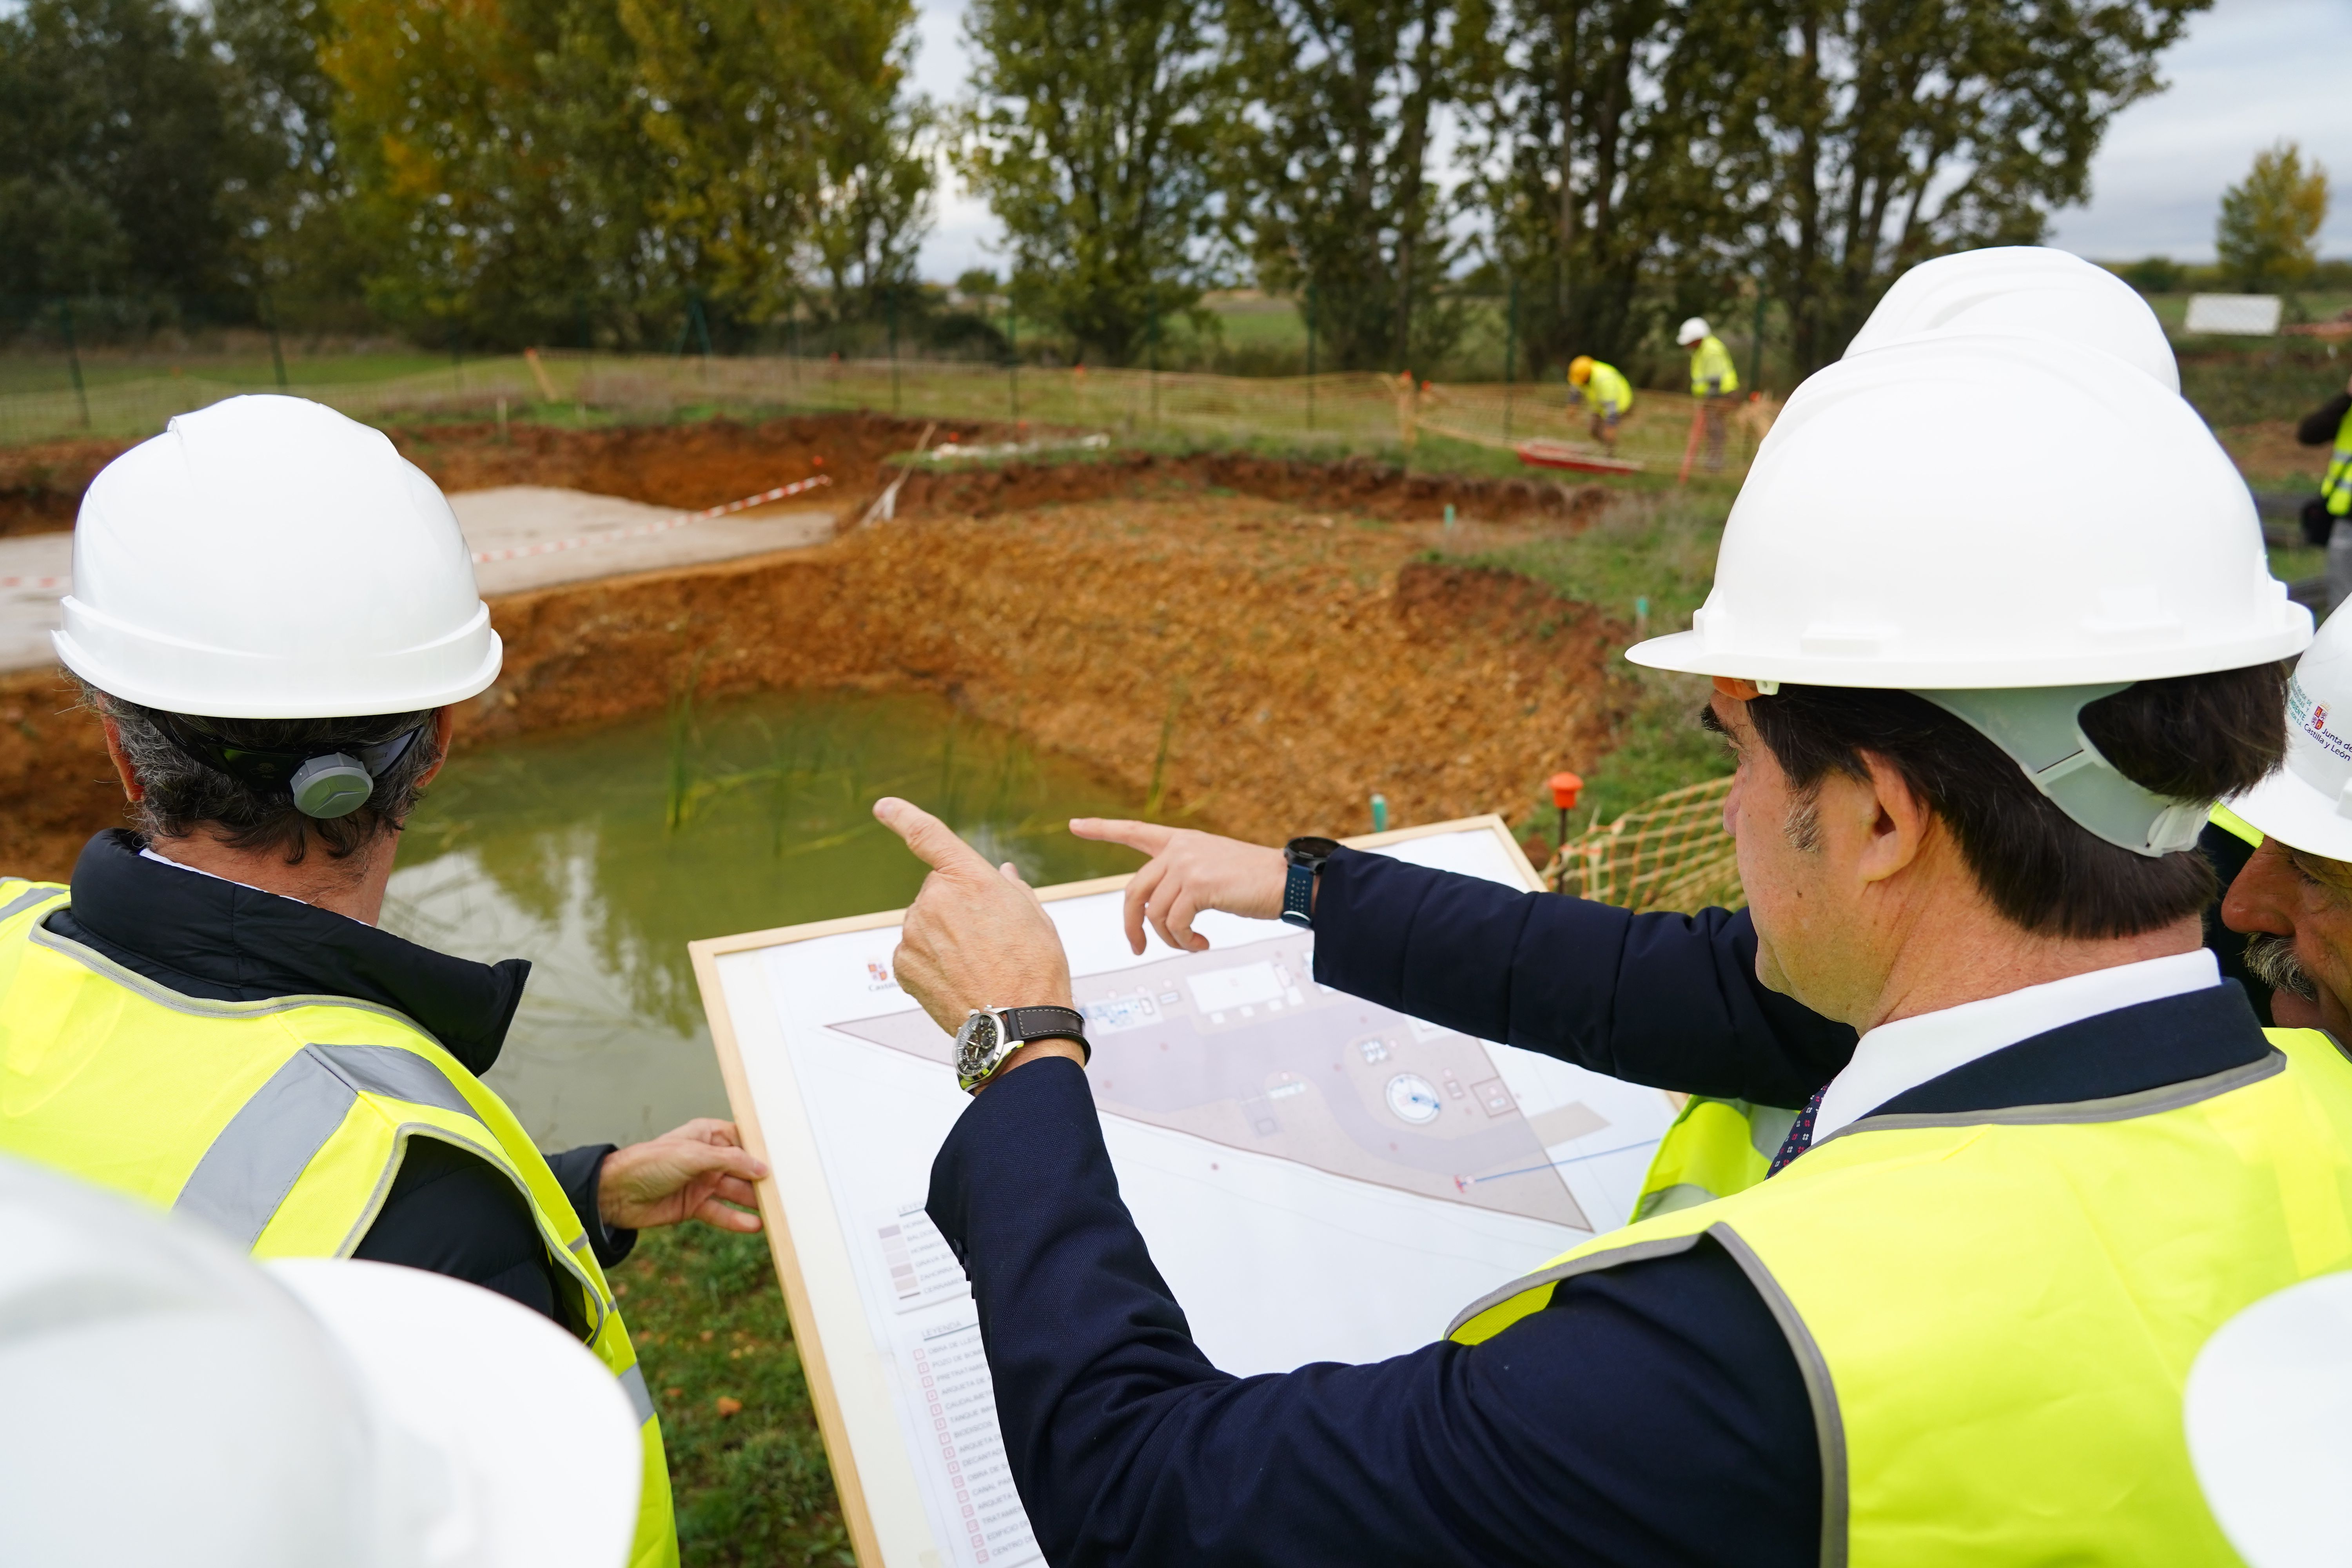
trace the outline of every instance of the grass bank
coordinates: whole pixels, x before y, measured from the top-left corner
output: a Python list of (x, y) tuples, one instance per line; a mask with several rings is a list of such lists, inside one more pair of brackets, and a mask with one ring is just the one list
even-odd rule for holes
[(746, 1568), (782, 1564), (855, 1568), (853, 1556), (765, 1237), (735, 1236), (694, 1225), (646, 1233), (614, 1279), (665, 1430), (685, 1568)]

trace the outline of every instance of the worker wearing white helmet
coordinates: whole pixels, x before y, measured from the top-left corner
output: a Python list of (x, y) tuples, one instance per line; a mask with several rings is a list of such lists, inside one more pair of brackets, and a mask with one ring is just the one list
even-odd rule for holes
[(1706, 436), (1706, 468), (1710, 472), (1721, 469), (1726, 436), (1726, 411), (1739, 389), (1739, 380), (1731, 354), (1703, 318), (1694, 317), (1684, 321), (1676, 334), (1677, 344), (1691, 351), (1690, 382), (1692, 396), (1701, 399)]
[[(1754, 971), (1782, 1005), (1851, 1027), (1860, 1041), (1813, 1085), (1760, 1184), (1602, 1237), (1465, 1306), (1446, 1341), (1381, 1363), (1234, 1381), (1201, 1354), (1118, 1197), (1076, 1046), (1031, 1044), (985, 1080), (936, 1163), (929, 1207), (971, 1275), (1013, 1472), (1046, 1556), (1153, 1565), (1351, 1561), (1852, 1563), (1857, 1564), (2235, 1563), (2192, 1471), (2180, 1389), (2203, 1344), (2240, 1310), (2305, 1278), (2351, 1267), (2352, 1199), (2352, 1068), (2318, 1032), (2265, 1029), (2200, 940), (2216, 879), (2195, 847), (2210, 805), (2268, 776), (2284, 755), (2284, 663), (2310, 639), (2310, 620), (2269, 574), (2248, 492), (2200, 420), (2172, 391), (2098, 347), (2024, 333), (1949, 332), (1885, 344), (1827, 369), (1800, 388), (1762, 447), (1727, 527), (1714, 589), (1694, 628), (1634, 648), (1639, 662), (1715, 679), (1707, 716), (1738, 759), (1727, 811), (1752, 910)], [(1129, 886), (1130, 920), (1190, 948), (1201, 908), (1310, 920), (1318, 981), (1454, 1028), (1611, 1069), (1621, 1048), (1664, 1087), (1724, 1091), (1696, 1075), (1672, 1082), (1677, 1046), (1606, 1027), (1563, 1039), (1552, 1015), (1640, 957), (1629, 929), (1591, 957), (1525, 944), (1548, 900), (1309, 840), (1280, 852), (1139, 824), (1084, 826), (1156, 853)], [(1069, 1000), (1057, 938), (1024, 892), (911, 805), (877, 809), (936, 869), (908, 917), (895, 972), (934, 1017)], [(1884, 499), (1931, 467), (1940, 482), (1891, 514)]]
[(419, 1270), (357, 1261), (292, 1259), (257, 1266), (194, 1222), (174, 1220), (25, 1162), (0, 1157), (0, 1385), (8, 1391), (0, 1433), (0, 1563), (68, 1568), (169, 1563), (179, 1568), (511, 1568), (547, 1563), (615, 1568), (626, 1563), (637, 1510), (640, 1463), (634, 1413), (609, 1373), (568, 1334), (499, 1295)]
[(724, 1121), (698, 1121), (650, 1142), (542, 1155), (481, 1075), (495, 1061), (530, 970), (522, 960), (488, 965), (432, 952), (376, 929), (401, 826), (450, 747), (453, 708), (495, 680), (502, 655), (455, 517), (438, 490), (376, 431), (303, 399), (238, 397), (179, 419), (103, 469), (82, 501), (58, 655), (84, 686), (139, 825), (98, 835), (81, 854), (69, 886), (0, 878), (0, 1147), (203, 1220), (261, 1258), (346, 1257), (415, 1266), (488, 1286), (561, 1323), (595, 1352), (634, 1404), (642, 1428), (643, 1497), (634, 1563), (672, 1563), (677, 1551), (659, 1426), (605, 1271), (626, 1255), (637, 1228), (697, 1217), (732, 1230), (757, 1230), (750, 1182), (763, 1173)]

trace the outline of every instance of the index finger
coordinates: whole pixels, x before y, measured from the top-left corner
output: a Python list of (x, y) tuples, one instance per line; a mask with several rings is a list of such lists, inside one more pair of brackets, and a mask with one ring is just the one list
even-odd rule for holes
[(1117, 843), (1150, 856), (1158, 856), (1168, 845), (1176, 830), (1166, 826), (1132, 820), (1084, 817), (1073, 819), (1069, 825), (1072, 833), (1078, 837)]
[(886, 796), (877, 800), (873, 808), (876, 817), (897, 834), (919, 858), (934, 869), (950, 868), (989, 870), (988, 863), (936, 816), (900, 798)]

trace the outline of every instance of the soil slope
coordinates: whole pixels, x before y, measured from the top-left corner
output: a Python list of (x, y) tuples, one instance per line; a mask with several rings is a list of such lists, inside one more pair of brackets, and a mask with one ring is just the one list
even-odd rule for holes
[[(1156, 780), (1164, 816), (1259, 837), (1366, 829), (1368, 795), (1382, 791), (1401, 824), (1522, 805), (1546, 759), (1593, 753), (1612, 721), (1596, 669), (1626, 629), (1515, 575), (1418, 562), (1429, 529), (1327, 518), (1265, 500), (1194, 497), (1097, 502), (992, 517), (904, 518), (808, 551), (503, 596), (491, 605), (508, 650), (505, 676), (464, 713), (460, 743), (657, 709), (692, 680), (698, 695), (802, 686), (932, 689), (1150, 793)], [(121, 802), (93, 723), (54, 674), (0, 682), (0, 870), (61, 877), (89, 833), (121, 820)]]

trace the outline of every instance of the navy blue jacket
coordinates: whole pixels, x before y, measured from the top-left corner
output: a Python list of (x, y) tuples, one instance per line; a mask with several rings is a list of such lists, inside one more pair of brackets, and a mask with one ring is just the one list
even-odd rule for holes
[[(1797, 1563), (1821, 1560), (1822, 1477), (1810, 1404), (1788, 1342), (1735, 1262), (1709, 1241), (1685, 1253), (1577, 1278), (1556, 1289), (1551, 1305), (1475, 1348), (1440, 1342), (1381, 1363), (1235, 1379), (1208, 1364), (1120, 1200), (1083, 1071), (1055, 1058), (1022, 1068), (974, 1100), (937, 1158), (928, 1207), (971, 1276), (1011, 1466), (1041, 1545), (1056, 1568), (1328, 1564)], [(1644, 916), (1342, 853), (1328, 868), (1317, 907), (1317, 978), (1385, 1005), (1638, 1081), (1785, 1104), (1801, 1103), (1851, 1056), (1853, 1033), (1761, 990), (1752, 978), (1754, 935), (1746, 915)], [(2095, 1098), (2215, 1072), (2268, 1049), (2242, 991), (2228, 984), (2073, 1025), (1993, 1054), (1893, 1100), (1885, 1110), (1954, 1111)]]

